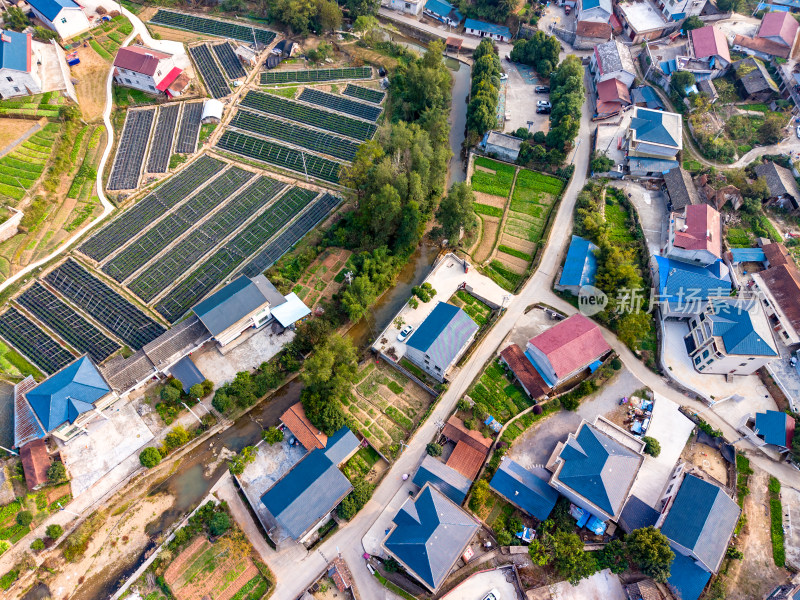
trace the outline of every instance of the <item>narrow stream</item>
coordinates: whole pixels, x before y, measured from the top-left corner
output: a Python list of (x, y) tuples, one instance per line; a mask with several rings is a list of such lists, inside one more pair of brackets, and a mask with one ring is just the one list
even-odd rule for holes
[[(274, 424), (285, 410), (299, 400), (302, 384), (296, 378), (227, 429), (193, 450), (182, 459), (179, 470), (167, 479), (152, 488), (149, 494), (168, 493), (176, 499), (173, 507), (148, 526), (146, 531), (153, 539), (165, 531), (184, 515), (195, 508), (228, 467), (224, 461), (208, 474), (206, 465), (213, 463), (221, 447), (237, 452), (247, 445), (253, 445), (260, 440), (262, 429)], [(358, 347), (366, 347), (389, 322), (410, 296), (412, 287), (423, 281), (438, 253), (438, 248), (421, 243), (399, 275), (396, 284), (381, 297), (369, 314), (349, 329), (348, 335)], [(466, 102), (470, 86), (470, 66), (448, 57), (445, 62), (453, 74), (450, 145), (453, 153), (448, 174), (448, 185), (465, 179), (465, 163), (461, 151), (466, 122)], [(74, 600), (93, 600), (110, 596), (122, 581), (134, 571), (144, 558), (143, 554), (127, 564), (118, 565), (83, 585), (73, 597)], [(394, 40), (422, 53), (425, 49), (417, 41), (395, 35)]]

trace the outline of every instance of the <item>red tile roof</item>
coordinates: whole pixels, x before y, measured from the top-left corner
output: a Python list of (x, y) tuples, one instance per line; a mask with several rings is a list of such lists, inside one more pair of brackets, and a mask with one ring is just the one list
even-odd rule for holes
[(114, 66), (126, 69), (146, 75), (151, 76), (156, 72), (158, 65), (160, 61), (171, 57), (171, 55), (148, 48), (140, 46), (133, 46), (120, 48), (114, 61)]
[(800, 295), (800, 273), (793, 263), (779, 264), (758, 273), (764, 285), (772, 295), (781, 310), (789, 321), (796, 332), (800, 333), (800, 303), (798, 299)]
[(316, 448), (323, 449), (327, 446), (327, 436), (311, 424), (307, 417), (301, 402), (298, 402), (281, 415), (280, 419), (303, 446), (306, 450), (311, 451)]
[(763, 246), (762, 247), (765, 257), (768, 260), (770, 267), (785, 264), (791, 264), (791, 260), (788, 251), (784, 245), (780, 243), (771, 243)]
[(720, 259), (722, 253), (720, 216), (719, 212), (709, 205), (705, 204), (689, 205), (685, 207), (685, 230), (675, 232), (674, 246), (689, 250), (707, 250)]
[(576, 35), (580, 37), (584, 37), (600, 39), (607, 41), (611, 39), (612, 31), (611, 25), (607, 23), (588, 21), (578, 21), (576, 28)]
[(790, 48), (786, 46), (767, 38), (751, 38), (740, 35), (736, 35), (733, 42), (733, 46), (739, 46), (773, 56), (788, 58), (790, 53)]
[(630, 104), (631, 102), (629, 90), (624, 83), (616, 79), (608, 79), (597, 84), (597, 92), (599, 100), (603, 102), (613, 102)]
[(23, 467), (27, 487), (30, 491), (47, 482), (47, 470), (51, 463), (46, 444), (43, 439), (38, 439), (23, 445), (20, 449), (20, 457)]
[(559, 379), (577, 370), (590, 364), (611, 349), (604, 339), (598, 325), (593, 322), (586, 317), (578, 313), (573, 315), (530, 340), (531, 344), (542, 352), (548, 359), (556, 374)]
[(162, 81), (155, 86), (158, 90), (163, 92), (167, 90), (178, 77), (182, 72), (181, 68), (175, 67), (162, 79)]
[(530, 361), (524, 354), (523, 350), (516, 344), (512, 344), (502, 351), (500, 355), (517, 378), (534, 399), (545, 395), (550, 388)]
[(718, 30), (714, 26), (709, 25), (690, 31), (691, 38), (696, 58), (702, 58), (714, 56), (719, 56), (723, 58), (728, 62), (731, 62), (727, 41), (722, 31)]
[(779, 44), (783, 43), (790, 48), (792, 47), (800, 25), (794, 17), (789, 12), (770, 12), (765, 14), (761, 22), (757, 35), (758, 38), (769, 38)]
[(451, 416), (446, 423), (441, 433), (448, 439), (455, 442), (463, 441), (470, 446), (483, 452), (487, 452), (492, 443), (490, 439), (484, 437), (480, 432), (467, 429), (462, 420), (455, 416)]
[(488, 454), (488, 450), (482, 451), (471, 446), (464, 440), (458, 442), (446, 463), (445, 464), (471, 480), (476, 478)]

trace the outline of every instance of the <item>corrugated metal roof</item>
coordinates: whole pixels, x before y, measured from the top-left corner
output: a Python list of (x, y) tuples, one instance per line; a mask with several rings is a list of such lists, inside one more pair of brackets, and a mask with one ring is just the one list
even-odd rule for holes
[(590, 241), (581, 237), (573, 235), (571, 240), (559, 283), (561, 286), (573, 286), (594, 285), (597, 268), (597, 261), (595, 253), (599, 248)]
[(630, 496), (625, 505), (619, 518), (618, 523), (627, 534), (636, 529), (656, 525), (660, 513), (648, 505), (636, 496)]
[(511, 39), (511, 34), (509, 28), (504, 26), (488, 23), (473, 19), (467, 18), (465, 22), (465, 28), (501, 36)]
[(304, 304), (302, 300), (293, 292), (285, 297), (285, 302), (272, 309), (272, 314), (279, 323), (284, 327), (288, 327), (303, 318), (311, 314), (310, 308)]
[(729, 296), (731, 285), (727, 278), (721, 278), (716, 275), (714, 269), (710, 267), (702, 267), (659, 256), (654, 256), (659, 278), (658, 287), (660, 301), (677, 302), (687, 304), (714, 297)]
[(202, 384), (206, 377), (201, 373), (199, 369), (188, 355), (171, 367), (171, 375), (181, 382), (184, 392), (188, 394), (191, 387), (196, 384)]
[(428, 482), (455, 503), (461, 505), (464, 501), (473, 481), (434, 457), (426, 455), (416, 473), (413, 479), (413, 483), (421, 488)]
[(0, 381), (0, 446), (9, 449), (14, 447), (15, 418), (14, 417), (14, 385), (4, 381)]
[(30, 35), (8, 30), (2, 30), (2, 38), (10, 40), (0, 43), (0, 68), (6, 68), (24, 72), (30, 72), (31, 68), (31, 37)]
[(327, 443), (323, 452), (329, 459), (334, 464), (338, 466), (348, 458), (351, 454), (357, 450), (360, 444), (358, 439), (347, 426), (343, 427), (327, 440)]
[[(765, 333), (769, 333), (769, 326), (759, 303), (750, 308), (745, 302), (738, 302), (733, 299), (715, 299), (713, 303), (713, 313), (708, 316), (712, 324), (712, 335), (721, 337), (727, 354), (741, 355), (774, 356), (778, 355), (771, 337), (765, 340)], [(763, 324), (767, 327), (758, 327)]]
[(768, 410), (763, 413), (756, 413), (755, 426), (758, 435), (763, 438), (766, 443), (782, 447), (791, 448), (795, 425), (795, 421), (790, 415), (779, 411)]
[(488, 450), (482, 450), (471, 445), (467, 442), (463, 440), (458, 441), (446, 464), (458, 472), (471, 480), (476, 478), (488, 454)]
[(192, 310), (214, 336), (218, 335), (231, 326), (267, 304), (274, 308), (284, 303), (285, 299), (263, 275), (251, 279), (242, 275), (206, 299), (195, 305)]
[(45, 437), (45, 432), (36, 417), (30, 405), (24, 395), (36, 386), (36, 382), (32, 376), (27, 376), (24, 380), (14, 386), (14, 447), (18, 448), (35, 439), (39, 439)]
[(169, 59), (171, 55), (141, 46), (132, 46), (130, 47), (122, 47), (118, 51), (114, 61), (114, 66), (150, 76), (155, 74), (161, 60)]
[(736, 263), (747, 262), (764, 262), (766, 259), (764, 252), (761, 248), (733, 248), (731, 251), (732, 262)]
[(281, 415), (280, 420), (307, 450), (322, 449), (326, 447), (328, 440), (327, 436), (311, 424), (306, 415), (303, 406), (301, 402), (297, 402)]
[(546, 520), (554, 507), (559, 495), (543, 478), (524, 468), (506, 456), (501, 462), (490, 483), (490, 488), (532, 516), (541, 521)]
[(711, 574), (696, 563), (692, 558), (684, 556), (680, 552), (676, 551), (675, 556), (670, 568), (670, 576), (668, 580), (668, 585), (678, 593), (681, 600), (697, 600), (701, 595), (711, 576)]
[(27, 0), (28, 4), (37, 10), (52, 22), (64, 8), (75, 8), (80, 9), (79, 5), (72, 0)]
[(629, 127), (635, 131), (637, 140), (670, 146), (678, 148), (682, 147), (681, 128), (682, 116), (670, 113), (640, 107), (636, 107)]
[(577, 313), (558, 323), (530, 340), (530, 344), (535, 347), (544, 354), (558, 378), (566, 376), (578, 369), (586, 367), (611, 349), (604, 339), (598, 325), (583, 315)]
[(435, 365), (449, 365), (478, 329), (478, 325), (462, 310), (445, 302), (439, 301), (436, 306), (407, 341), (407, 345), (429, 355)]

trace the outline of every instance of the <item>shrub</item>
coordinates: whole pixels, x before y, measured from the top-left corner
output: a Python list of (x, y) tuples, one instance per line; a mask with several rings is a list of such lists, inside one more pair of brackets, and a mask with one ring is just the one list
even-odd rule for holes
[(37, 538), (30, 544), (30, 548), (35, 551), (40, 551), (44, 549), (45, 548), (45, 544), (43, 540), (41, 538)]
[(59, 539), (63, 534), (63, 529), (60, 525), (56, 524), (50, 524), (46, 529), (46, 533), (47, 537), (53, 540)]
[(227, 532), (231, 525), (229, 515), (223, 512), (215, 513), (209, 524), (209, 530), (212, 535), (219, 536)]
[(156, 466), (162, 461), (162, 457), (157, 448), (151, 447), (146, 448), (140, 453), (139, 458), (141, 464), (148, 469)]
[(15, 519), (18, 525), (25, 527), (29, 526), (33, 520), (33, 516), (31, 512), (27, 510), (23, 510), (17, 514)]
[(498, 544), (501, 546), (510, 546), (513, 542), (513, 536), (508, 530), (504, 529), (504, 530), (500, 531), (497, 537)]
[(57, 484), (67, 479), (67, 475), (65, 466), (62, 462), (56, 461), (51, 464), (47, 471), (47, 476), (49, 483), (53, 484)]
[(621, 360), (617, 357), (615, 357), (610, 363), (612, 368), (616, 371), (621, 369), (622, 365), (622, 364)]
[(188, 442), (190, 436), (183, 426), (178, 425), (166, 434), (164, 442), (168, 450), (173, 450)]
[(214, 383), (207, 379), (202, 382), (203, 392), (203, 396), (206, 396), (210, 394), (214, 389)]
[(458, 401), (457, 406), (458, 410), (465, 411), (469, 410), (470, 406), (469, 402), (465, 399), (463, 398)]
[(197, 399), (204, 398), (205, 394), (202, 384), (195, 384), (190, 387), (189, 394), (192, 397)]
[(160, 393), (160, 397), (162, 401), (169, 403), (176, 403), (180, 398), (180, 392), (174, 386), (168, 385), (163, 387)]
[(212, 405), (215, 409), (221, 413), (225, 413), (229, 411), (232, 407), (233, 403), (229, 397), (225, 392), (220, 389), (216, 393), (212, 401)]
[(271, 427), (267, 429), (262, 431), (262, 439), (271, 445), (281, 442), (284, 438), (283, 432), (279, 428), (275, 427)]
[(432, 442), (427, 444), (426, 449), (427, 454), (431, 456), (436, 457), (441, 456), (443, 451), (442, 446), (436, 443)]
[(649, 455), (654, 457), (654, 458), (659, 456), (661, 450), (660, 443), (655, 438), (648, 436), (643, 436), (641, 441), (645, 442), (645, 447), (644, 451)]
[(255, 447), (251, 446), (247, 446), (242, 449), (240, 453), (231, 459), (229, 463), (229, 469), (232, 474), (237, 475), (242, 474), (247, 464), (249, 464), (255, 461), (256, 453)]
[(0, 578), (0, 589), (7, 590), (14, 584), (18, 578), (20, 572), (16, 569), (15, 569), (8, 572)]

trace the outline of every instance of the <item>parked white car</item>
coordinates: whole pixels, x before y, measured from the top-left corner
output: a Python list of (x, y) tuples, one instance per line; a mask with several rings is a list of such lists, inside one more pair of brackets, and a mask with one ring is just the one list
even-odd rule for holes
[(500, 595), (497, 589), (493, 589), (481, 600), (501, 600)]
[(410, 325), (406, 325), (400, 332), (397, 337), (398, 341), (402, 342), (409, 336), (413, 329), (414, 328)]

